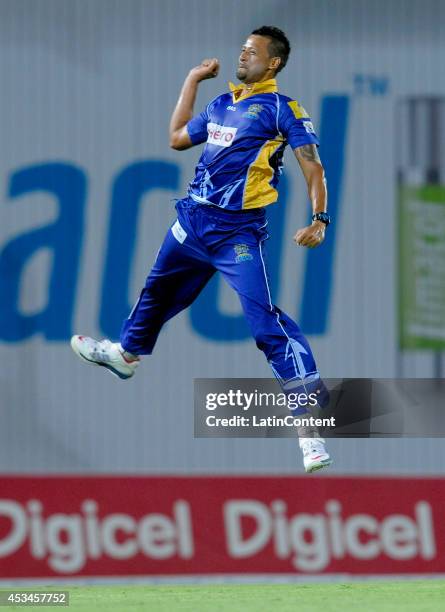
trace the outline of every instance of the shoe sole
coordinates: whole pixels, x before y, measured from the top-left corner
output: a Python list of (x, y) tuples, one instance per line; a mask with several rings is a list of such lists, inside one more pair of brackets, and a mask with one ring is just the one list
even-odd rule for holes
[(319, 470), (330, 466), (333, 462), (334, 461), (330, 458), (315, 463), (305, 468), (306, 473), (312, 473)]
[(114, 376), (122, 380), (127, 380), (133, 376), (133, 373), (129, 375), (126, 375), (119, 372), (114, 368), (108, 364), (103, 362), (99, 362), (89, 359), (84, 355), (81, 352), (78, 348), (75, 343), (75, 336), (70, 341), (71, 347), (74, 352), (79, 358), (87, 363), (105, 368), (109, 372)]

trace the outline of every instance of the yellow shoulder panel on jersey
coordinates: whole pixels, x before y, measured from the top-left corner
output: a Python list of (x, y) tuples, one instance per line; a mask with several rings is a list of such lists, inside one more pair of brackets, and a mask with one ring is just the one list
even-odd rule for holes
[(300, 119), (309, 117), (308, 113), (306, 111), (297, 101), (293, 100), (294, 101), (289, 101), (288, 104), (297, 119)]

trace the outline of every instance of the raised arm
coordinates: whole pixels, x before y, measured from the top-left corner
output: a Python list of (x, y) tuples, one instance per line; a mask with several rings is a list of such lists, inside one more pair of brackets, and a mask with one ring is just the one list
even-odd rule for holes
[(216, 77), (219, 70), (219, 62), (216, 58), (203, 60), (201, 64), (190, 70), (185, 80), (177, 103), (171, 118), (169, 131), (170, 137), (170, 145), (173, 149), (180, 150), (184, 150), (189, 148), (194, 145), (191, 140), (186, 127), (193, 115), (194, 104), (199, 83), (203, 80)]
[[(311, 201), (313, 214), (318, 213), (325, 213), (327, 210), (327, 191), (324, 170), (315, 144), (307, 144), (294, 149), (295, 155), (298, 161), (306, 181), (308, 189), (308, 193)], [(299, 245), (311, 248), (318, 246), (323, 242), (325, 235), (326, 224), (321, 221), (315, 220), (311, 225), (297, 231), (294, 237), (295, 242)]]

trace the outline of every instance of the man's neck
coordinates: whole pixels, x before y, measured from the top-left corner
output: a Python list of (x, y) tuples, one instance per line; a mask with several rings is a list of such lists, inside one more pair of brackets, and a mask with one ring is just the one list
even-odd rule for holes
[(262, 78), (257, 81), (248, 83), (244, 82), (242, 84), (242, 89), (240, 95), (240, 97), (248, 94), (253, 90), (256, 85), (266, 81), (268, 81), (275, 78), (273, 74), (267, 74)]
[(271, 80), (275, 78), (275, 76), (271, 73), (266, 73), (262, 78), (257, 80), (258, 81), (247, 83), (248, 82), (243, 82), (243, 91), (251, 91), (256, 84)]

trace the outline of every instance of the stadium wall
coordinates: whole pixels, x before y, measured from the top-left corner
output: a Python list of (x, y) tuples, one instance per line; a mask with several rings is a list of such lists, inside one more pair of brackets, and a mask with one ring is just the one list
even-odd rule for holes
[(445, 481), (437, 478), (361, 478), (359, 488), (356, 478), (336, 477), (327, 478), (238, 476), (226, 477), (58, 477), (0, 478), (2, 494), (8, 498), (0, 500), (0, 564), (2, 581), (25, 579), (59, 581), (76, 578), (114, 579), (199, 577), (208, 579), (235, 576), (239, 579), (253, 576), (262, 581), (278, 577), (289, 580), (373, 575), (388, 576), (436, 575), (445, 573), (443, 502)]
[[(296, 444), (291, 440), (193, 440), (192, 383), (194, 377), (269, 377), (269, 368), (245, 330), (237, 300), (221, 282), (200, 297), (195, 307), (168, 323), (152, 358), (146, 360), (134, 380), (123, 384), (76, 361), (68, 346), (72, 332), (117, 337), (121, 319), (128, 313), (174, 214), (173, 199), (183, 195), (199, 155), (196, 149), (181, 154), (168, 149), (168, 121), (185, 73), (205, 56), (220, 57), (221, 77), (201, 86), (196, 110), (225, 88), (232, 77), (241, 42), (251, 29), (267, 22), (283, 27), (293, 43), (293, 54), (279, 81), (281, 90), (299, 100), (310, 112), (322, 140), (320, 152), (327, 166), (333, 221), (330, 240), (316, 259), (292, 245), (291, 235), (309, 218), (304, 186), (292, 154), (288, 154), (279, 205), (270, 211), (276, 231), (270, 245), (274, 253), (275, 302), (304, 325), (323, 373), (327, 377), (433, 376), (437, 371), (437, 360), (430, 350), (399, 353), (397, 301), (397, 172), (402, 139), (395, 120), (400, 98), (445, 95), (442, 26), (445, 8), (442, 2), (338, 0), (335, 4), (292, 2), (188, 2), (186, 13), (183, 2), (4, 0), (0, 7), (0, 70), (2, 74), (0, 176), (3, 186), (0, 231), (0, 323), (1, 391), (0, 465), (3, 473), (51, 474), (64, 473), (202, 474), (293, 473), (299, 468)], [(445, 454), (440, 440), (332, 441), (333, 473), (443, 474)], [(315, 283), (314, 269), (323, 271), (323, 282)]]

